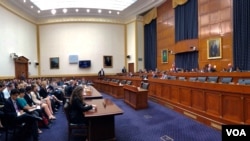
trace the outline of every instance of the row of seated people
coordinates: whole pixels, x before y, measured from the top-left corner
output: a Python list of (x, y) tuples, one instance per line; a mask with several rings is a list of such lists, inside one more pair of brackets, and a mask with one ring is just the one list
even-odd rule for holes
[[(196, 82), (194, 81), (203, 82), (207, 82), (218, 83), (216, 82), (225, 83), (233, 83), (232, 80), (234, 78), (230, 77), (223, 77), (219, 78), (218, 76), (202, 76), (198, 77), (190, 77), (189, 76), (188, 81)], [(180, 77), (174, 76), (164, 74), (159, 78), (161, 79), (178, 80), (182, 80), (186, 81), (187, 79), (185, 77), (179, 76)], [(250, 85), (250, 79), (246, 78), (241, 78), (239, 79), (238, 80), (238, 84), (245, 85)], [(142, 78), (144, 79), (148, 79), (148, 76), (147, 75), (143, 75)], [(152, 76), (152, 78), (157, 78), (156, 76)]]
[[(47, 86), (46, 81), (43, 81), (40, 86), (36, 83), (29, 85), (23, 82), (21, 82), (16, 85), (13, 84), (13, 82), (9, 82), (5, 85), (2, 83), (0, 83), (0, 99), (1, 109), (2, 117), (0, 121), (2, 128), (14, 128), (18, 126), (23, 124), (28, 126), (21, 127), (25, 129), (19, 131), (30, 131), (31, 134), (24, 133), (20, 134), (24, 138), (29, 136), (26, 135), (33, 136), (34, 140), (38, 140), (38, 134), (43, 132), (38, 128), (46, 127), (47, 129), (52, 120), (54, 120), (57, 118), (53, 115), (57, 110), (58, 106), (63, 102), (58, 99), (53, 95), (52, 97), (52, 92)], [(6, 140), (8, 139), (7, 134), (6, 135)], [(6, 93), (5, 89), (6, 90), (10, 93)], [(8, 132), (6, 129), (6, 134)], [(42, 95), (46, 97), (42, 97)]]

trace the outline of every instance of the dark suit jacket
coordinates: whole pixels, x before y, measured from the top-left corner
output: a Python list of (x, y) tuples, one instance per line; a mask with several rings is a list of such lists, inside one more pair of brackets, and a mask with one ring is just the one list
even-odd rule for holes
[(4, 105), (4, 104), (6, 100), (5, 100), (3, 92), (0, 92), (0, 105)]
[(48, 93), (46, 89), (42, 87), (41, 86), (39, 93), (39, 94), (41, 97), (46, 98), (48, 95)]
[(105, 76), (105, 72), (102, 70), (101, 69), (98, 73), (98, 76)]
[(31, 98), (27, 93), (25, 93), (24, 98), (29, 106), (31, 106), (35, 105), (34, 101), (32, 100), (32, 96)]
[[(7, 117), (6, 118), (11, 121), (11, 120), (15, 120), (15, 119), (17, 116), (17, 114), (13, 103), (11, 99), (12, 98), (8, 98), (5, 103), (3, 110), (4, 112)], [(19, 109), (21, 108), (19, 107), (18, 107)]]
[(84, 116), (83, 112), (85, 112), (91, 109), (92, 109), (92, 105), (85, 105), (87, 104), (82, 102), (78, 99), (77, 98), (73, 99), (73, 100), (71, 104), (70, 113), (70, 119), (72, 123), (86, 123), (86, 120)]

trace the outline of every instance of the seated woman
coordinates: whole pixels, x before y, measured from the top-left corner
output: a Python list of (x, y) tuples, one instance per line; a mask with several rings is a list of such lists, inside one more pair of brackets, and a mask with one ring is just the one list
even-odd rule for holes
[(86, 124), (87, 122), (84, 116), (83, 112), (85, 112), (92, 109), (94, 107), (91, 105), (87, 105), (84, 101), (84, 92), (83, 87), (79, 86), (76, 86), (76, 87), (73, 91), (70, 98), (70, 106), (71, 104), (70, 113), (70, 119), (72, 123), (81, 124)]
[(36, 105), (40, 105), (44, 110), (49, 119), (52, 120), (56, 119), (57, 118), (53, 116), (53, 111), (51, 105), (50, 100), (45, 100), (41, 98), (38, 92), (38, 88), (36, 84), (32, 84), (31, 87), (32, 91), (31, 92), (31, 96), (33, 101)]
[[(39, 116), (40, 115), (38, 110), (40, 109), (37, 107), (37, 105), (32, 106), (32, 107), (28, 105), (26, 100), (24, 99), (25, 91), (25, 90), (21, 88), (19, 91), (19, 94), (16, 100), (17, 104), (21, 109), (22, 110), (34, 116), (35, 117), (39, 118), (42, 120), (41, 116), (40, 118)], [(38, 127), (38, 133), (42, 133), (42, 132)]]

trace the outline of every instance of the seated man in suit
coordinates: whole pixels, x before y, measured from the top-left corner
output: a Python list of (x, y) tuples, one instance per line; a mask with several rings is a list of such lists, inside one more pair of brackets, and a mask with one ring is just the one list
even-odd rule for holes
[(127, 72), (125, 67), (122, 68), (122, 73), (126, 73)]
[(25, 123), (24, 128), (23, 126), (24, 130), (22, 130), (28, 132), (24, 135), (31, 135), (29, 134), (30, 132), (33, 139), (33, 141), (38, 141), (38, 126), (37, 121), (42, 119), (26, 113), (22, 110), (21, 111), (19, 106), (18, 108), (17, 101), (15, 100), (17, 100), (19, 93), (20, 92), (16, 89), (12, 89), (10, 93), (10, 96), (5, 103), (3, 110), (6, 116), (5, 119), (5, 123), (10, 126), (12, 125), (13, 126)]
[(229, 72), (233, 72), (234, 71), (233, 67), (231, 63), (229, 63), (226, 71)]

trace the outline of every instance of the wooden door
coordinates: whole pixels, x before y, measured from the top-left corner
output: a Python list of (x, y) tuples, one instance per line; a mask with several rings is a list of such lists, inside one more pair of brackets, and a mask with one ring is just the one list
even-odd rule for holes
[(23, 74), (25, 78), (28, 78), (28, 59), (26, 57), (22, 56), (20, 57), (19, 57), (15, 59), (14, 58), (15, 64), (15, 78), (20, 79)]
[(134, 73), (134, 63), (128, 63), (128, 69), (129, 71), (127, 72), (131, 72)]

